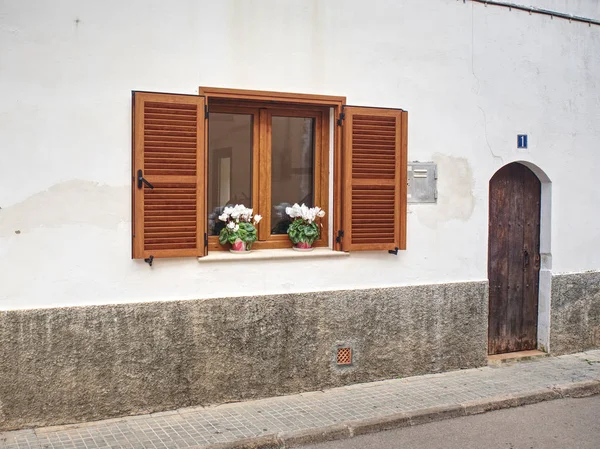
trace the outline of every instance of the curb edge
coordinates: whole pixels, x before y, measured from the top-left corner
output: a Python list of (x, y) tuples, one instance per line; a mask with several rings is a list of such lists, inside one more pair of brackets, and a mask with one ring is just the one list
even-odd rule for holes
[(286, 449), (308, 444), (316, 444), (336, 440), (340, 440), (382, 431), (414, 426), (460, 417), (475, 415), (497, 410), (523, 406), (557, 399), (589, 397), (600, 394), (600, 379), (553, 386), (528, 392), (498, 396), (470, 401), (459, 404), (434, 407), (407, 412), (400, 412), (378, 417), (355, 420), (346, 423), (316, 428), (311, 428), (293, 432), (285, 432), (199, 447), (196, 449)]

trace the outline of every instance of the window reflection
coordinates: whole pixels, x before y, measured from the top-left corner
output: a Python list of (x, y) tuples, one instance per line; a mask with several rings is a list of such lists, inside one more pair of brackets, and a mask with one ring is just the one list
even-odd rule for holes
[(253, 134), (253, 116), (249, 114), (210, 113), (209, 117), (208, 152), (208, 231), (209, 235), (218, 235), (224, 224), (217, 219), (225, 205), (243, 204), (248, 207), (252, 207), (252, 156)]
[(272, 146), (271, 165), (272, 175), (271, 196), (272, 200), (271, 221), (271, 234), (285, 234), (290, 223), (289, 217), (285, 214), (285, 208), (296, 203), (305, 204), (311, 208), (314, 204), (314, 138), (315, 118), (284, 117), (272, 116)]

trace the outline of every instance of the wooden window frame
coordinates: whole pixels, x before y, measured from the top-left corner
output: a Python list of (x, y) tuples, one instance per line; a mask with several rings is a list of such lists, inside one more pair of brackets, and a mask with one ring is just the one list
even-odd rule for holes
[[(341, 195), (341, 126), (335, 126), (333, 132), (333, 148), (330, 148), (330, 108), (334, 109), (334, 117), (339, 117), (346, 102), (345, 97), (229, 89), (204, 87), (199, 87), (199, 94), (206, 97), (209, 112), (240, 112), (246, 110), (258, 111), (258, 120), (253, 121), (253, 175), (252, 186), (253, 206), (256, 213), (262, 213), (264, 223), (269, 226), (258, 226), (259, 240), (252, 245), (254, 249), (290, 248), (292, 245), (287, 235), (270, 235), (270, 183), (271, 177), (270, 154), (270, 117), (274, 115), (281, 116), (315, 116), (315, 166), (314, 181), (315, 203), (329, 213), (333, 209), (333, 229), (341, 229), (342, 200)], [(341, 244), (336, 241), (334, 231), (334, 242), (329, 242), (329, 220), (326, 214), (320, 239), (315, 242), (315, 246), (325, 247), (330, 246), (334, 249), (341, 250)], [(223, 246), (219, 244), (217, 236), (208, 236), (208, 251), (225, 250)], [(333, 191), (333, 208), (329, 207), (329, 175), (334, 176)], [(268, 194), (260, 196), (257, 192), (268, 183)], [(334, 158), (333, 173), (329, 173), (330, 156)]]
[[(314, 174), (313, 183), (314, 203), (329, 212), (329, 109), (325, 107), (317, 107), (306, 105), (276, 105), (264, 103), (255, 103), (250, 107), (247, 103), (225, 102), (216, 101), (209, 105), (209, 113), (228, 113), (249, 114), (253, 115), (252, 186), (252, 203), (255, 214), (262, 214), (264, 224), (258, 226), (258, 234), (259, 240), (252, 245), (253, 249), (268, 249), (291, 248), (292, 244), (287, 235), (281, 234), (271, 234), (270, 230), (271, 224), (271, 129), (273, 116), (294, 117), (304, 117), (314, 119)], [(322, 224), (322, 230), (320, 238), (316, 240), (313, 246), (318, 247), (328, 247), (328, 219), (323, 219)], [(223, 246), (219, 244), (217, 236), (209, 236), (209, 250), (226, 250)]]

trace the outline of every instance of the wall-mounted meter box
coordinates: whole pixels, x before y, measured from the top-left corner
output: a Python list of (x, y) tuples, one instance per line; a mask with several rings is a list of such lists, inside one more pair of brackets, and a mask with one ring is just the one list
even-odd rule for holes
[(433, 162), (410, 162), (408, 165), (408, 203), (437, 203), (437, 165)]

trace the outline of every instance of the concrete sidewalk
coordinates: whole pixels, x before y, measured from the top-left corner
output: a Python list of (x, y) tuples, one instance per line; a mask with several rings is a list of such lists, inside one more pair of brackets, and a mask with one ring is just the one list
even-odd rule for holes
[(356, 385), (328, 390), (218, 406), (189, 408), (168, 412), (66, 426), (33, 429), (0, 433), (0, 449), (59, 449), (150, 448), (154, 449), (195, 447), (281, 448), (334, 439), (348, 438), (356, 435), (403, 426), (407, 426), (564, 397), (576, 397), (600, 394), (600, 349), (567, 356), (551, 357), (510, 364)]

